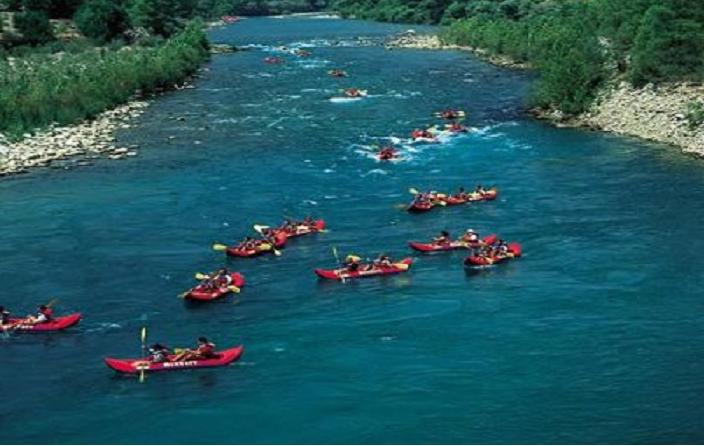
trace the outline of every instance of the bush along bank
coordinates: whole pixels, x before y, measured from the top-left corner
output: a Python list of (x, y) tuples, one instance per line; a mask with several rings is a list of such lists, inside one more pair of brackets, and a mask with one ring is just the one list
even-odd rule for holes
[(140, 114), (147, 103), (138, 99), (179, 86), (190, 77), (209, 56), (208, 42), (200, 23), (193, 23), (169, 39), (150, 46), (129, 46), (114, 50), (99, 48), (76, 54), (37, 55), (19, 59), (9, 59), (0, 64), (0, 136), (0, 170), (0, 174), (6, 175), (25, 171), (29, 167), (46, 165), (53, 160), (90, 152), (109, 152), (114, 158), (127, 155), (128, 149), (113, 147), (113, 132), (128, 120)]

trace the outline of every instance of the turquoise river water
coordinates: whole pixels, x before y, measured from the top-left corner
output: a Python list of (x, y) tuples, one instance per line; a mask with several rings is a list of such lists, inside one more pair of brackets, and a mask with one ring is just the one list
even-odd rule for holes
[[(319, 18), (252, 19), (210, 32), (213, 41), (250, 46), (248, 51), (214, 57), (193, 88), (159, 97), (138, 122), (118, 135), (123, 143), (141, 145), (141, 156), (124, 161), (104, 161), (73, 171), (45, 170), (0, 182), (0, 271), (4, 289), (0, 302), (21, 314), (52, 298), (60, 299), (58, 312), (81, 311), (85, 317), (80, 326), (58, 335), (17, 335), (1, 339), (0, 389), (5, 402), (0, 409), (0, 439), (12, 443), (459, 443), (664, 443), (704, 441), (704, 273), (704, 171), (702, 163), (659, 145), (583, 131), (554, 129), (522, 114), (533, 80), (530, 74), (499, 69), (460, 52), (389, 51), (378, 45), (380, 39), (407, 27)], [(410, 255), (408, 240), (426, 240), (443, 228), (456, 232), (469, 227), (522, 243), (522, 259), (478, 272), (464, 272), (461, 252), (418, 257), (409, 274), (343, 284), (319, 282), (312, 269), (333, 266), (332, 245), (344, 253)], [(228, 368), (149, 375), (145, 383), (113, 373), (103, 363), (104, 356), (133, 357), (139, 353), (138, 331), (143, 324), (149, 325), (150, 340), (189, 346), (198, 335), (208, 335), (221, 347), (245, 344), (242, 360)], [(326, 218), (331, 232), (292, 241), (282, 256), (234, 261), (209, 248), (214, 241), (233, 242), (250, 232), (252, 223), (276, 224), (285, 216), (303, 217), (307, 213)], [(369, 145), (386, 137), (404, 138), (413, 127), (434, 123), (433, 112), (446, 107), (468, 109), (473, 133), (436, 145), (404, 147), (405, 161), (382, 165), (369, 155)], [(447, 190), (478, 183), (499, 185), (498, 201), (413, 215), (403, 211), (411, 187)], [(240, 296), (205, 305), (186, 305), (176, 295), (193, 285), (193, 273), (225, 265), (242, 272), (249, 282)], [(262, 63), (277, 45), (309, 48), (312, 58), (287, 56), (283, 66)], [(353, 103), (329, 102), (341, 87), (368, 88), (369, 98)], [(325, 73), (335, 66), (349, 71), (349, 79), (333, 79)]]

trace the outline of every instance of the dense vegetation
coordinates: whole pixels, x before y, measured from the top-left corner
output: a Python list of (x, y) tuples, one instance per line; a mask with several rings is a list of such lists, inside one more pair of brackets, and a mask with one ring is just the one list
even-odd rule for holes
[(172, 86), (194, 72), (208, 56), (208, 43), (201, 26), (193, 23), (163, 43), (155, 46), (125, 47), (119, 51), (99, 49), (55, 56), (36, 54), (20, 59), (0, 63), (0, 131), (15, 137), (33, 129), (53, 122), (64, 124), (92, 116), (116, 104), (127, 101), (137, 91), (147, 93)]
[(583, 110), (592, 100), (598, 88), (608, 79), (623, 78), (638, 86), (666, 81), (704, 81), (704, 7), (701, 0), (337, 0), (332, 6), (344, 15), (377, 20), (422, 23), (441, 23), (446, 25), (442, 36), (448, 42), (484, 48), (491, 52), (530, 62), (541, 74), (534, 97), (537, 106), (557, 107), (572, 114)]

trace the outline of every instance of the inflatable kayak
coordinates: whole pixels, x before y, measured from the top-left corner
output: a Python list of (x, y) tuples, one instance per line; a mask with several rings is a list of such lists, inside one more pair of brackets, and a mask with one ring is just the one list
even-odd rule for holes
[(199, 301), (211, 301), (223, 297), (232, 291), (228, 287), (233, 286), (240, 288), (245, 284), (244, 277), (238, 273), (231, 273), (230, 276), (232, 280), (231, 284), (228, 286), (224, 286), (216, 288), (209, 288), (202, 284), (191, 289), (184, 297), (185, 299)]
[(253, 248), (247, 248), (243, 245), (239, 245), (235, 247), (228, 247), (226, 250), (227, 256), (244, 258), (255, 257), (264, 254), (274, 252), (274, 248), (279, 249), (284, 247), (286, 243), (287, 237), (286, 233), (279, 232), (275, 234), (275, 242), (273, 246), (268, 240), (257, 240), (257, 245)]
[(520, 257), (522, 255), (521, 246), (517, 243), (509, 243), (508, 248), (509, 252), (513, 254), (513, 256), (505, 257), (491, 257), (481, 256), (475, 255), (467, 257), (464, 262), (465, 266), (471, 267), (474, 266), (488, 266), (500, 263), (511, 259)]
[(426, 201), (414, 201), (408, 206), (407, 211), (413, 213), (420, 213), (429, 211), (435, 206), (432, 202)]
[(413, 260), (410, 258), (406, 258), (398, 262), (393, 263), (391, 267), (374, 267), (368, 270), (364, 269), (369, 265), (360, 265), (358, 270), (350, 271), (346, 268), (334, 270), (315, 269), (315, 273), (321, 278), (331, 280), (343, 280), (370, 277), (396, 274), (408, 271), (412, 264)]
[(492, 188), (494, 189), (487, 190), (485, 193), (481, 194), (472, 193), (468, 194), (468, 199), (466, 200), (470, 202), (481, 201), (491, 201), (496, 199), (498, 195), (498, 192), (496, 188)]
[(410, 242), (409, 245), (412, 249), (422, 252), (432, 252), (447, 251), (461, 249), (471, 249), (479, 247), (483, 244), (491, 244), (495, 242), (497, 237), (494, 233), (483, 238), (480, 243), (479, 241), (473, 243), (460, 241), (454, 241), (447, 243), (428, 243)]
[[(60, 331), (71, 327), (77, 325), (82, 317), (80, 313), (76, 313), (65, 316), (55, 317), (49, 322), (32, 325), (20, 325), (14, 326), (11, 330), (24, 333), (38, 333)], [(23, 319), (11, 319), (8, 321), (12, 324), (17, 323)]]
[(284, 60), (282, 58), (278, 57), (266, 57), (263, 61), (267, 64), (280, 64), (284, 63)]
[[(143, 370), (146, 372), (152, 372), (174, 370), (217, 367), (225, 366), (239, 359), (243, 352), (243, 346), (239, 346), (234, 348), (221, 351), (216, 353), (216, 357), (209, 359), (172, 362), (150, 363), (149, 358), (135, 359), (123, 359), (105, 358), (106, 365), (117, 372), (128, 374), (138, 374)], [(172, 359), (175, 355), (170, 356)]]
[(293, 238), (309, 234), (321, 232), (325, 229), (325, 221), (321, 219), (312, 222), (312, 224), (297, 224), (295, 230), (280, 228), (276, 229), (274, 232), (284, 234), (288, 238)]

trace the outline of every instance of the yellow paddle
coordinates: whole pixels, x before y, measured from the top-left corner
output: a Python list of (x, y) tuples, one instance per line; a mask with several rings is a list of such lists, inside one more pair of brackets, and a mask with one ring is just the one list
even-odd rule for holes
[(212, 249), (216, 251), (223, 251), (227, 250), (228, 246), (220, 243), (216, 243), (212, 245)]
[(254, 230), (259, 233), (264, 237), (270, 242), (272, 252), (277, 256), (281, 256), (282, 255), (281, 251), (278, 250), (275, 245), (275, 240), (269, 240), (269, 238), (263, 234), (263, 231), (269, 228), (268, 226), (258, 225), (254, 225)]

